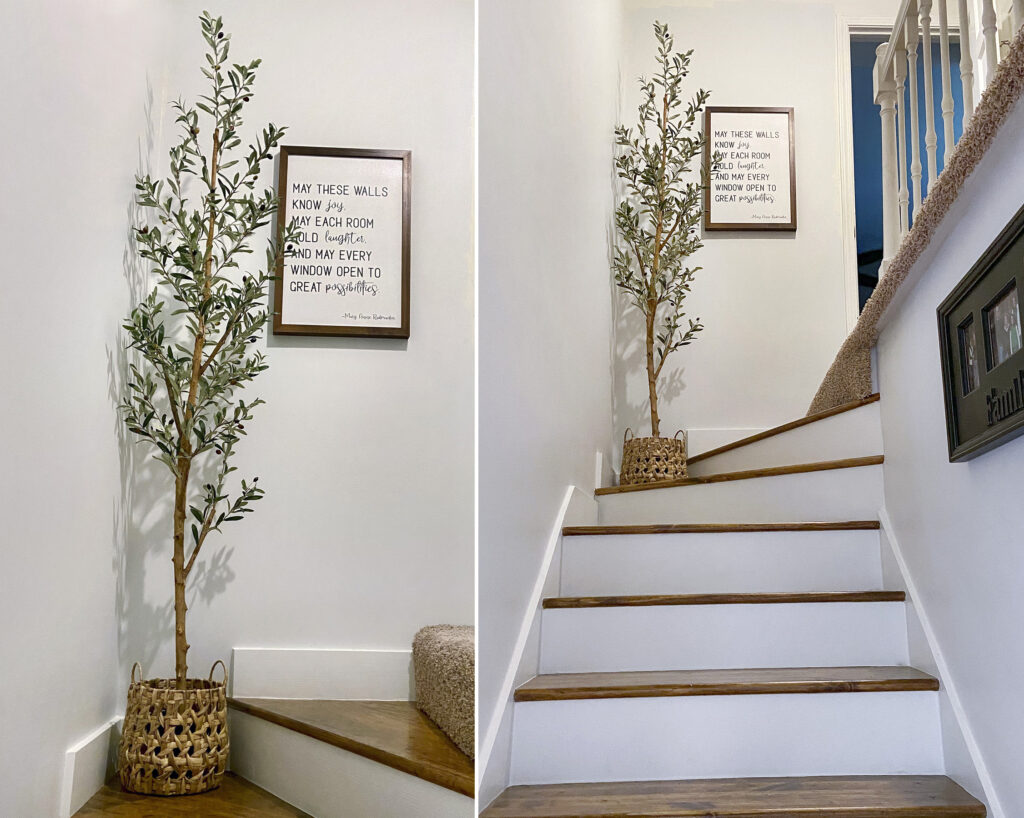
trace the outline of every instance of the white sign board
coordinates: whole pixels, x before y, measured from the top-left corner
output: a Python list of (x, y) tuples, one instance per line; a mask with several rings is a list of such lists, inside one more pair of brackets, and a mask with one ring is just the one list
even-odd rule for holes
[(301, 240), (281, 266), (275, 292), (274, 333), (290, 334), (409, 337), (409, 202), (410, 152), (322, 148), (282, 147), (279, 172), (279, 226), (295, 221), (301, 233)]
[(796, 230), (795, 181), (795, 162), (793, 142), (793, 108), (762, 108), (708, 107), (705, 111), (705, 165), (711, 169), (713, 156), (719, 158), (709, 177), (709, 185), (705, 192), (704, 230)]

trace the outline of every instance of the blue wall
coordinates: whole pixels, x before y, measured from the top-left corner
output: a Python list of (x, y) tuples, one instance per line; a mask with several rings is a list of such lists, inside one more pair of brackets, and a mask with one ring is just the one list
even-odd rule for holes
[[(874, 105), (872, 79), (876, 48), (880, 40), (854, 40), (851, 46), (852, 103), (857, 239), (857, 255), (882, 249), (881, 182), (881, 127), (878, 106)], [(936, 37), (933, 41), (932, 70), (936, 95), (935, 110), (938, 167), (943, 167), (944, 136), (939, 99), (941, 92), (941, 67), (939, 47)], [(959, 46), (950, 43), (950, 69), (954, 106), (954, 135), (958, 140), (962, 130), (963, 102), (959, 70)], [(918, 54), (920, 145), (922, 166), (927, 165), (924, 138), (926, 129), (923, 58)], [(908, 148), (907, 171), (907, 187), (912, 191), (909, 169), (910, 128), (908, 115), (904, 124)], [(878, 262), (863, 266), (860, 272), (877, 276)], [(862, 287), (861, 305), (871, 289)], [(927, 189), (927, 172), (923, 169), (922, 187)], [(909, 105), (909, 91), (906, 98)]]

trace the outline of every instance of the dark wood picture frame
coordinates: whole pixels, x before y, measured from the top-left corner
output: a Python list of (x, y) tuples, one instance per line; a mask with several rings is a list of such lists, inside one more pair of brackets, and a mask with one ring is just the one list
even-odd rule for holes
[[(937, 315), (949, 462), (968, 460), (984, 453), (1024, 433), (1024, 349), (1020, 337), (1020, 311), (1024, 303), (1024, 211), (1022, 207), (937, 309)], [(1018, 323), (1017, 349), (995, 360), (989, 316), (1005, 297), (1015, 294)], [(965, 347), (968, 326), (974, 341), (974, 366), (969, 365)]]
[(703, 230), (711, 231), (797, 231), (795, 148), (794, 125), (794, 108), (788, 107), (706, 106), (704, 113), (704, 168), (709, 170), (711, 165), (712, 123), (712, 115), (718, 113), (770, 114), (788, 114), (790, 211), (789, 222), (713, 222), (710, 177), (704, 191)]
[(288, 176), (288, 157), (293, 156), (339, 157), (368, 159), (400, 160), (402, 164), (401, 267), (401, 326), (365, 326), (356, 324), (332, 325), (284, 323), (282, 313), (284, 294), (283, 282), (284, 260), (278, 265), (275, 286), (273, 320), (273, 333), (285, 335), (340, 336), (408, 339), (410, 335), (410, 249), (411, 227), (411, 174), (412, 152), (408, 150), (398, 150), (293, 146), (280, 146), (277, 188), (280, 200), (277, 222), (278, 231), (283, 230), (289, 217), (286, 205)]

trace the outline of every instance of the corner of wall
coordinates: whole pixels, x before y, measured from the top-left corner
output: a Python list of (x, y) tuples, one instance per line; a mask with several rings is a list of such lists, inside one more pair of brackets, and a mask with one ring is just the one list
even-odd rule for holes
[[(513, 694), (516, 687), (539, 672), (542, 599), (558, 593), (561, 577), (561, 531), (564, 526), (596, 524), (597, 520), (597, 503), (592, 493), (587, 493), (575, 486), (568, 486), (548, 538), (548, 543), (520, 629), (518, 638), (505, 675), (499, 698), (499, 703), (478, 740), (477, 761), (477, 796), (480, 807), (486, 806), (508, 786), (513, 724)], [(478, 724), (482, 722), (478, 712)]]
[(1007, 818), (1000, 804), (990, 775), (974, 736), (937, 638), (905, 560), (887, 510), (883, 507), (880, 511), (883, 581), (886, 588), (905, 591), (907, 596), (907, 618), (910, 662), (914, 665), (940, 679), (939, 708), (946, 773), (973, 795), (986, 803), (992, 818)]

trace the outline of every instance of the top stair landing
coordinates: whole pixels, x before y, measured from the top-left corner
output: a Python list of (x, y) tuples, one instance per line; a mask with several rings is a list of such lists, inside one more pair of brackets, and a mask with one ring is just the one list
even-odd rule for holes
[(690, 476), (686, 479), (646, 484), (600, 488), (596, 490), (601, 525), (789, 523), (795, 521), (873, 520), (882, 504), (882, 442), (878, 394), (843, 406), (803, 418), (689, 458)]
[(692, 456), (687, 461), (691, 476), (698, 477), (716, 473), (825, 460), (840, 460), (877, 454), (883, 451), (879, 413), (880, 394), (876, 393), (865, 398), (783, 424), (762, 432)]

